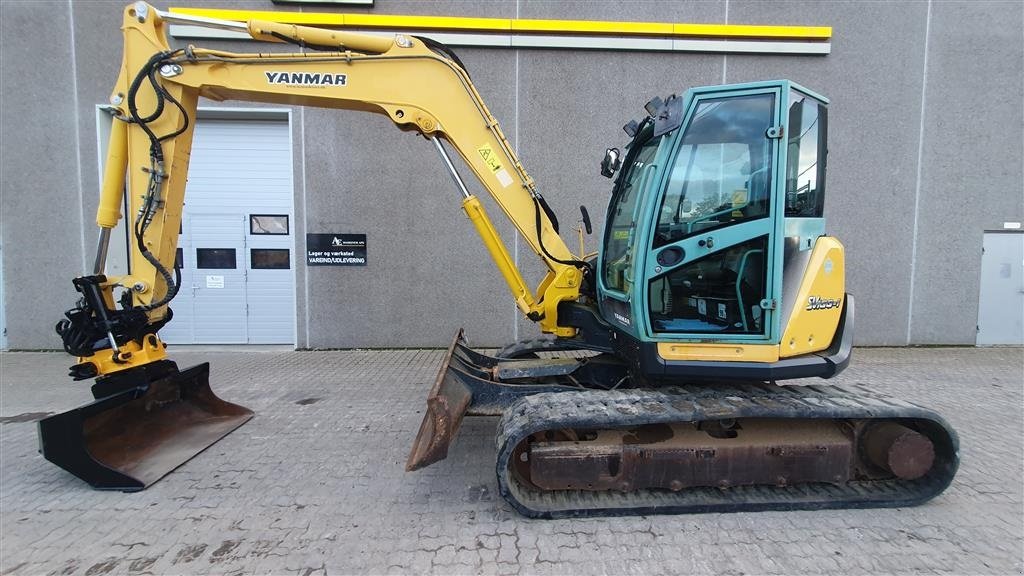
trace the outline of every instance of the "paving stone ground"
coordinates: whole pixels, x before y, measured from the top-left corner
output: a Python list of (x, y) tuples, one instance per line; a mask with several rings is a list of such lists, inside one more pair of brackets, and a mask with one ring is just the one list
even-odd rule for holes
[(442, 351), (182, 351), (172, 355), (183, 366), (210, 360), (214, 389), (222, 396), (257, 410), (253, 420), (146, 491), (132, 494), (96, 492), (38, 455), (34, 413), (60, 412), (88, 401), (88, 385), (72, 384), (64, 375), (69, 358), (57, 353), (4, 353), (0, 362), (0, 574), (295, 574), (303, 576), (352, 573), (613, 574), (846, 574), (883, 573), (1024, 574), (1024, 506), (1022, 464), (1024, 353), (1021, 349), (923, 349), (857, 349), (852, 366), (834, 382), (860, 383), (939, 410), (960, 433), (962, 466), (950, 489), (924, 506), (905, 509), (688, 515), (543, 521), (521, 518), (497, 495), (494, 474), (494, 419), (467, 419), (445, 462), (412, 474), (403, 472), (406, 455), (422, 416), (423, 402), (442, 357)]

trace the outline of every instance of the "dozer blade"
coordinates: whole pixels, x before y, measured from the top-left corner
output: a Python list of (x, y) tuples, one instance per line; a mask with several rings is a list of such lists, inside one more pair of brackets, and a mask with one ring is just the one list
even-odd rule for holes
[(171, 361), (163, 361), (137, 369), (129, 378), (119, 378), (111, 391), (110, 382), (96, 384), (93, 388), (95, 402), (39, 421), (40, 451), (45, 458), (90, 484), (96, 489), (131, 491), (143, 490), (249, 420), (254, 414), (248, 409), (221, 399), (212, 392), (209, 383), (209, 363), (204, 363), (182, 371)]
[(521, 398), (534, 394), (577, 390), (573, 387), (541, 382), (544, 378), (556, 373), (571, 372), (575, 363), (562, 360), (510, 360), (497, 358), (478, 353), (469, 348), (461, 328), (456, 334), (445, 356), (436, 380), (428, 396), (425, 414), (406, 465), (407, 472), (417, 470), (446, 458), (449, 447), (466, 415), (485, 416), (500, 416), (511, 405)]
[(456, 347), (465, 345), (464, 333), (461, 328), (457, 333), (443, 360), (440, 371), (427, 399), (426, 411), (406, 465), (406, 471), (414, 471), (446, 458), (448, 449), (472, 400), (472, 394), (469, 388), (462, 383), (451, 365)]

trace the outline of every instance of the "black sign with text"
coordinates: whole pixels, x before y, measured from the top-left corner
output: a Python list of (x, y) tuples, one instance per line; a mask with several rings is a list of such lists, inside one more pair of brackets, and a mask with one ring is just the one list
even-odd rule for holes
[(365, 266), (367, 259), (366, 234), (306, 234), (306, 266)]

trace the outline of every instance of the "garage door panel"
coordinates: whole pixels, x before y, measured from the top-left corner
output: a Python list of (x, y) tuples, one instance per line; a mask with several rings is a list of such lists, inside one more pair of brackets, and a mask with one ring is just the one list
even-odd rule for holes
[[(292, 155), (288, 122), (241, 120), (214, 120), (201, 118), (196, 127), (183, 216), (186, 233), (180, 242), (186, 253), (181, 295), (172, 303), (176, 318), (162, 333), (168, 342), (215, 343), (295, 343), (295, 283)], [(287, 216), (288, 234), (250, 234), (249, 219), (250, 214)], [(253, 269), (250, 250), (287, 250), (286, 268)], [(217, 266), (224, 255), (213, 251), (234, 249), (234, 268), (197, 268), (202, 264), (200, 250), (209, 251), (204, 255)]]
[(282, 177), (281, 170), (288, 167), (288, 164), (275, 157), (280, 156), (281, 152), (255, 154), (246, 152), (246, 157), (236, 159), (236, 167), (245, 169), (245, 173), (230, 175), (224, 174), (220, 166), (212, 162), (200, 162), (195, 165), (195, 171), (197, 175), (218, 176), (225, 178), (253, 178), (253, 171), (260, 173), (260, 177)]

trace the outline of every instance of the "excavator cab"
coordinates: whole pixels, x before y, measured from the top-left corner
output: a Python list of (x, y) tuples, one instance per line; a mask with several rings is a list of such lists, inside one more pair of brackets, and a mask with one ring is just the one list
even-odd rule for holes
[[(609, 204), (603, 249), (598, 258), (598, 296), (602, 318), (641, 345), (664, 348), (696, 341), (726, 345), (778, 346), (795, 303), (796, 291), (783, 292), (787, 268), (794, 268), (787, 286), (799, 284), (806, 267), (795, 255), (812, 252), (819, 237), (824, 236), (823, 203), (825, 179), (827, 100), (787, 80), (693, 90), (662, 105), (668, 120), (648, 116), (636, 131)], [(839, 310), (820, 319), (820, 334), (832, 335), (839, 321)], [(841, 262), (832, 259), (828, 275), (842, 276)], [(827, 348), (831, 341), (818, 341), (818, 350), (799, 350), (815, 352)], [(843, 294), (827, 293), (828, 298), (843, 298)]]
[[(830, 377), (846, 367), (852, 343), (852, 300), (844, 293), (842, 248), (836, 240), (824, 236), (823, 202), (827, 148), (827, 99), (787, 80), (698, 88), (646, 104), (647, 116), (624, 127), (632, 137), (623, 159), (611, 148), (600, 165), (603, 176), (615, 177), (601, 245), (586, 302), (561, 303), (559, 316), (579, 330), (574, 338), (559, 338), (544, 345), (547, 351), (585, 350), (602, 352), (587, 364), (592, 387), (603, 388), (685, 382), (770, 381), (802, 377)], [(464, 414), (498, 414), (502, 410), (483, 398), (501, 397), (507, 405), (523, 394), (536, 393), (498, 375), (515, 366), (472, 354), (459, 333), (429, 398), (428, 411), (408, 465), (411, 470), (442, 458)], [(567, 359), (560, 375), (550, 362), (539, 362), (539, 382), (551, 384), (579, 379), (578, 364)], [(812, 297), (830, 303), (808, 317), (810, 306), (797, 303)], [(520, 364), (521, 380), (535, 367)]]

